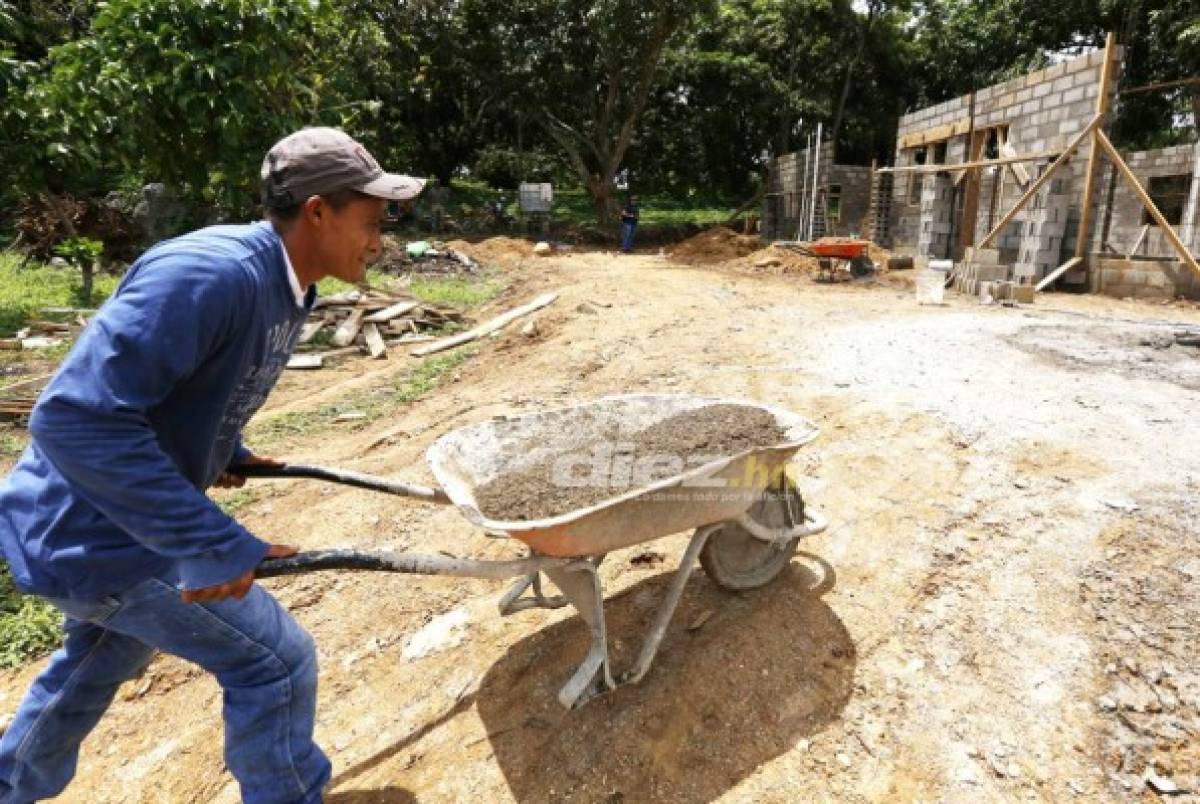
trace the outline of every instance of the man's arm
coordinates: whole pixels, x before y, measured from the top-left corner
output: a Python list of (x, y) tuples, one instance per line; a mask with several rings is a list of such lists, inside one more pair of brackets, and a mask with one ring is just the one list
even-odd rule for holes
[(80, 495), (116, 525), (153, 551), (177, 560), (185, 590), (213, 588), (243, 578), (268, 554), (268, 546), (239, 525), (183, 476), (158, 443), (147, 414), (220, 347), (234, 337), (249, 293), (239, 272), (180, 264), (141, 266), (89, 326), (34, 409), (29, 425), (35, 444)]

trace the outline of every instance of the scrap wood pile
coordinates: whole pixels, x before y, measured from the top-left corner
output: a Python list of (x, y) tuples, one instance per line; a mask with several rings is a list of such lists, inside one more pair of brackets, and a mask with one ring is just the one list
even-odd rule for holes
[(47, 374), (42, 376), (17, 382), (0, 389), (0, 421), (13, 421), (27, 419), (31, 412), (39, 394), (52, 375)]
[(296, 353), (289, 362), (288, 369), (321, 369), (327, 359), (343, 355), (366, 352), (376, 359), (385, 357), (389, 345), (435, 341), (433, 332), (463, 325), (465, 318), (459, 311), (423, 303), (405, 295), (373, 289), (352, 291), (318, 298), (300, 335)]
[(40, 311), (44, 315), (67, 318), (68, 320), (31, 320), (11, 338), (0, 338), (0, 350), (10, 351), (33, 350), (49, 348), (74, 340), (88, 323), (87, 316), (96, 313), (91, 309), (61, 308), (47, 308)]
[[(557, 294), (547, 293), (463, 332), (437, 337), (430, 332), (465, 325), (465, 317), (457, 311), (422, 303), (407, 297), (372, 289), (364, 291), (353, 291), (319, 299), (300, 335), (298, 349), (287, 365), (292, 369), (320, 369), (330, 357), (366, 352), (376, 358), (386, 357), (389, 345), (419, 344), (410, 353), (416, 357), (422, 357), (449, 349), (498, 332), (512, 322), (555, 302)], [(331, 333), (327, 345), (313, 347), (321, 332)]]

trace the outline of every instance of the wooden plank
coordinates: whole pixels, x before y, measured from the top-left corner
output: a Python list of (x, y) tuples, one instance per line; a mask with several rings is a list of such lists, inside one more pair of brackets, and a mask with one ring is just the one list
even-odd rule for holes
[(1060, 277), (1070, 270), (1083, 262), (1082, 257), (1072, 257), (1049, 274), (1038, 283), (1035, 288), (1038, 293), (1048, 287)]
[(336, 294), (326, 297), (319, 297), (314, 301), (313, 310), (331, 306), (356, 304), (362, 297), (362, 293), (358, 291), (350, 291), (342, 293)]
[(1127, 256), (1131, 256), (1135, 254), (1145, 240), (1148, 234), (1150, 228), (1150, 224), (1144, 224), (1134, 242), (1127, 252)]
[[(971, 168), (962, 172), (965, 179), (959, 229), (959, 244), (965, 248), (973, 245), (976, 233), (981, 179), (979, 169)], [(977, 161), (982, 153), (988, 136), (986, 130), (972, 132), (969, 145), (968, 161)]]
[(1128, 165), (1103, 132), (1098, 130), (1096, 134), (1096, 141), (1106, 153), (1135, 192), (1146, 209), (1182, 259), (1193, 271), (1200, 275), (1200, 265), (1159, 210)]
[(968, 133), (971, 128), (971, 122), (969, 118), (963, 118), (954, 122), (911, 133), (901, 138), (900, 143), (901, 148), (919, 147), (930, 143), (948, 139), (952, 137)]
[(410, 301), (402, 301), (370, 315), (364, 318), (364, 323), (384, 323), (389, 321), (413, 310), (420, 306), (420, 302)]
[(1025, 192), (989, 233), (978, 245), (981, 248), (986, 248), (1016, 216), (1062, 165), (1066, 163), (1085, 138), (1089, 136), (1096, 131), (1102, 117), (1097, 114), (1083, 130), (1079, 132), (1058, 157)]
[(913, 173), (924, 174), (1005, 165), (1046, 159), (1056, 156), (1056, 152), (1040, 152), (1042, 153), (1019, 154), (993, 159), (977, 160), (959, 163), (947, 163), (885, 167), (877, 169), (882, 173)]
[(559, 295), (555, 293), (547, 293), (538, 297), (526, 305), (516, 308), (466, 332), (446, 338), (415, 350), (410, 354), (420, 357), (446, 350), (469, 342), (499, 330), (518, 318), (543, 308), (554, 302)]
[(363, 319), (363, 310), (355, 309), (350, 314), (341, 324), (336, 331), (331, 342), (336, 347), (345, 347), (350, 345), (354, 341), (362, 327)]
[(386, 357), (387, 347), (379, 330), (378, 325), (372, 322), (364, 323), (363, 332), (368, 350), (371, 357), (377, 359)]
[(299, 354), (291, 356), (286, 366), (287, 369), (294, 370), (311, 370), (323, 368), (324, 360), (322, 354)]
[(1008, 165), (1018, 182), (1022, 188), (1028, 185), (1030, 179), (1030, 175), (1021, 162), (1030, 160), (1016, 159), (1018, 155), (1011, 143), (1006, 140), (1000, 145), (1000, 153), (1002, 158), (1014, 158)]
[[(1093, 146), (1090, 150), (1085, 175), (1085, 184), (1080, 209), (1080, 218), (1076, 232), (1076, 243), (1075, 256), (1082, 258), (1086, 254), (1091, 232), (1092, 207), (1096, 185), (1096, 175), (1099, 157), (1099, 149), (1093, 141)], [(1096, 108), (1096, 115), (1102, 122), (1107, 114), (1109, 106), (1109, 90), (1116, 45), (1116, 34), (1110, 31), (1107, 35), (1099, 84)], [(1101, 127), (1097, 125), (1096, 132), (1101, 132)]]
[(298, 341), (299, 344), (306, 344), (312, 341), (319, 331), (325, 326), (329, 319), (323, 316), (322, 318), (306, 322), (300, 333)]

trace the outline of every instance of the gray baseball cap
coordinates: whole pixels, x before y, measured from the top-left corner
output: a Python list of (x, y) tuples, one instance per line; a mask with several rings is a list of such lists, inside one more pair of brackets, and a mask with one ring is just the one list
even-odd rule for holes
[(268, 152), (262, 164), (263, 202), (267, 208), (281, 208), (301, 204), (311, 196), (352, 189), (374, 197), (392, 200), (408, 200), (419, 194), (425, 185), (424, 180), (410, 176), (385, 172), (364, 146), (339, 129), (324, 127), (314, 127), (299, 130), (276, 143)]

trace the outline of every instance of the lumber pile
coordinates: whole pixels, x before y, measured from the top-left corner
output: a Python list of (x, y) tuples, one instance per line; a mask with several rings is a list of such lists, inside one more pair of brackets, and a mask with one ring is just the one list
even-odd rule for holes
[(30, 414), (39, 394), (52, 375), (46, 374), (41, 376), (17, 382), (0, 389), (0, 421), (21, 421), (27, 419)]
[(34, 350), (50, 348), (74, 340), (88, 323), (88, 317), (94, 310), (62, 308), (48, 308), (41, 311), (43, 315), (65, 316), (66, 320), (53, 320), (41, 319), (29, 321), (10, 338), (0, 338), (0, 350), (11, 351)]
[(300, 335), (296, 352), (288, 364), (288, 369), (321, 369), (327, 360), (338, 356), (365, 352), (376, 358), (385, 358), (389, 345), (408, 344), (435, 340), (433, 333), (464, 322), (464, 315), (454, 310), (423, 303), (402, 294), (370, 289), (353, 291), (318, 298)]

